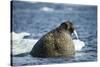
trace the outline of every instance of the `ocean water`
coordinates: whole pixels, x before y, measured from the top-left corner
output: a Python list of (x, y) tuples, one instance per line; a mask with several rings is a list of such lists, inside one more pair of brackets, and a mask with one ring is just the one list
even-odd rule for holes
[[(53, 3), (46, 3), (40, 2), (34, 3), (21, 1), (13, 1), (12, 3), (11, 1), (11, 6), (12, 10), (11, 11), (12, 15), (11, 19), (12, 19), (11, 25), (12, 29), (11, 27), (12, 40), (11, 38), (12, 45), (11, 49), (12, 53), (11, 58), (11, 65), (15, 66), (32, 65), (50, 64), (65, 63), (85, 62), (93, 61), (97, 61), (97, 6), (89, 5), (81, 5), (67, 4), (63, 4), (57, 3), (59, 4)], [(30, 52), (32, 48), (39, 39), (45, 34), (51, 30), (59, 26), (64, 20), (68, 20), (72, 21), (75, 26), (76, 30), (78, 34), (78, 38), (85, 43), (85, 45), (80, 51), (76, 51), (75, 57), (65, 58), (65, 57), (47, 58), (38, 58), (30, 56), (29, 53)]]

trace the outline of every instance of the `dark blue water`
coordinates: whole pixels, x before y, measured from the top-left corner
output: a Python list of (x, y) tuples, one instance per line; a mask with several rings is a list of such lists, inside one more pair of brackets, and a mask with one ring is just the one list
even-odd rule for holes
[[(68, 20), (72, 21), (75, 26), (76, 30), (78, 33), (79, 39), (85, 42), (85, 46), (81, 51), (77, 52), (75, 57), (73, 58), (41, 58), (33, 58), (28, 54), (24, 56), (13, 56), (12, 58), (13, 62), (12, 62), (14, 66), (25, 65), (32, 65), (43, 64), (60, 63), (64, 63), (79, 62), (92, 61), (96, 61), (97, 59), (97, 6), (89, 5), (79, 5), (67, 4), (63, 4), (45, 3), (40, 3), (42, 2), (35, 3), (21, 2), (15, 1), (13, 2), (12, 3), (12, 31), (16, 32), (17, 33), (26, 32), (30, 33), (32, 38), (34, 39), (38, 39), (46, 33), (60, 25), (63, 21)], [(44, 7), (48, 8), (46, 11), (44, 8)], [(34, 34), (35, 36), (32, 35)]]

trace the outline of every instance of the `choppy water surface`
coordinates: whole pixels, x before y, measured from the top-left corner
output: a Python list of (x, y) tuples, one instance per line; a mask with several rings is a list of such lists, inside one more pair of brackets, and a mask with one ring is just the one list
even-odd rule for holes
[[(12, 3), (12, 32), (14, 32), (14, 34), (12, 34), (12, 65), (16, 66), (29, 65), (45, 64), (58, 63), (66, 63), (79, 62), (92, 61), (96, 61), (97, 59), (97, 39), (96, 35), (97, 31), (96, 27), (97, 25), (96, 21), (97, 19), (97, 8), (96, 6), (92, 6), (74, 5), (61, 4), (43, 3), (33, 3), (21, 2), (15, 1), (13, 2)], [(72, 21), (76, 28), (77, 33), (80, 40), (84, 41), (85, 45), (82, 49), (82, 50), (76, 52), (75, 57), (67, 58), (62, 57), (56, 58), (39, 58), (31, 57), (29, 54), (29, 53), (33, 46), (37, 41), (42, 36), (46, 33), (60, 25), (64, 20), (68, 20)]]

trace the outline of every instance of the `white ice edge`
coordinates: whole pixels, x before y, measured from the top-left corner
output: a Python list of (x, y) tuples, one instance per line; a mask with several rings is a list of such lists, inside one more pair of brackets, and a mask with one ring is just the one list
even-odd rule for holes
[(74, 39), (73, 41), (75, 46), (75, 50), (78, 51), (80, 51), (85, 45), (86, 44), (82, 41), (78, 39)]
[[(23, 39), (24, 36), (31, 35), (28, 33), (24, 33), (26, 32), (20, 33), (16, 33), (12, 32), (12, 42), (13, 40), (12, 45), (13, 45), (12, 50), (13, 55), (19, 54), (22, 53), (30, 52), (32, 48), (38, 40), (39, 39)], [(80, 51), (85, 45), (86, 44), (82, 41), (78, 39), (74, 39), (73, 41), (75, 46), (75, 50), (78, 51)]]

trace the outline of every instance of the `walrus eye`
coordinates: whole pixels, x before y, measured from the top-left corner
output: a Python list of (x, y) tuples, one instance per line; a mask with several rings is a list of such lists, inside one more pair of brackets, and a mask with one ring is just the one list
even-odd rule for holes
[(60, 27), (66, 30), (68, 29), (68, 24), (64, 22), (64, 23), (61, 24)]

